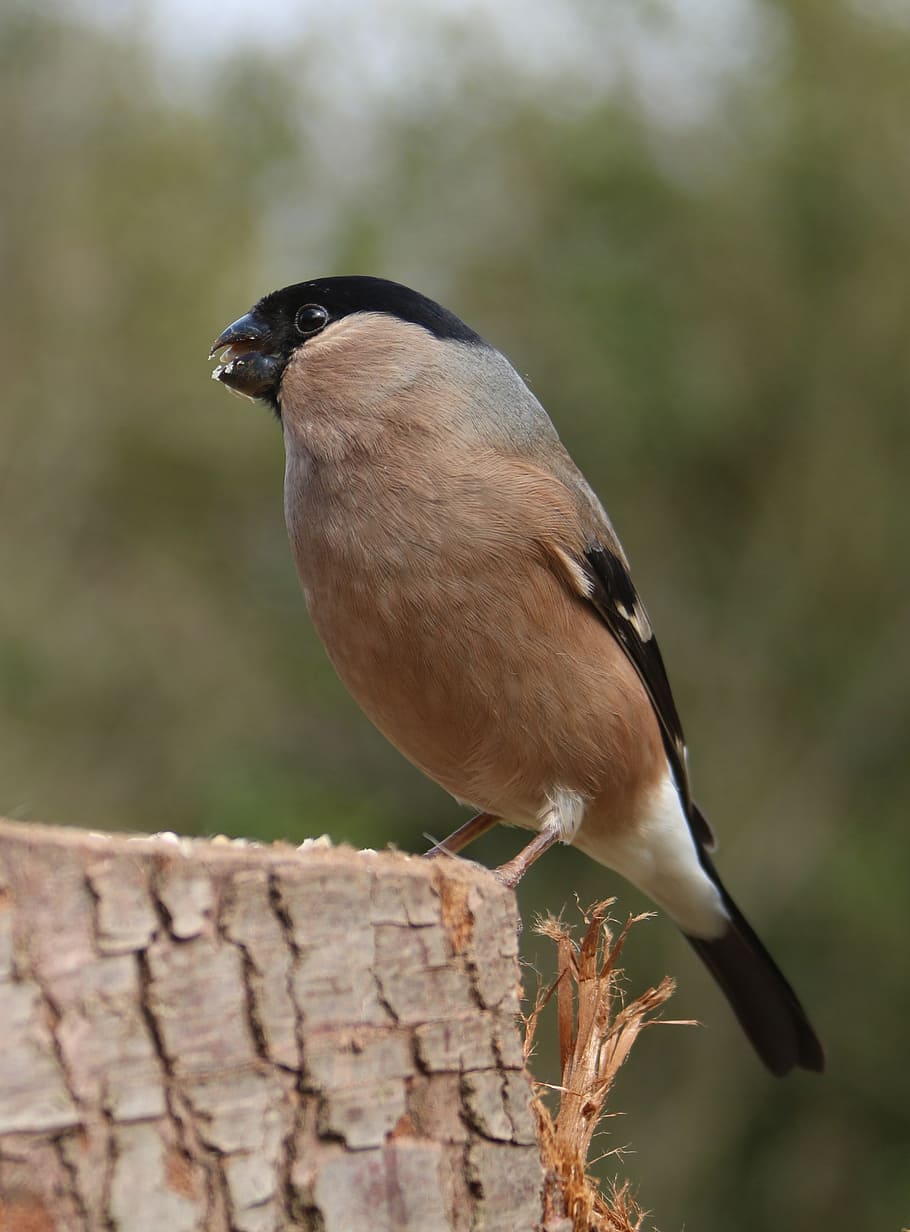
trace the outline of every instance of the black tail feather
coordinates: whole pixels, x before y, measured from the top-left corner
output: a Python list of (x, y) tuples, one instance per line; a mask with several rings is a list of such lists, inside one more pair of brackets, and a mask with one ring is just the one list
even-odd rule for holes
[(750, 1041), (769, 1070), (779, 1077), (797, 1067), (821, 1073), (825, 1066), (824, 1051), (793, 989), (723, 886), (707, 853), (701, 849), (700, 860), (722, 894), (730, 919), (730, 927), (720, 938), (707, 940), (686, 934), (688, 940), (714, 976)]

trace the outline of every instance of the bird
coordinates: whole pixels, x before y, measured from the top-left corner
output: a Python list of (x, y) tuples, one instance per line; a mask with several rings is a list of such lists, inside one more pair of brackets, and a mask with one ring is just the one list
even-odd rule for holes
[(507, 357), (446, 307), (406, 286), (374, 276), (348, 275), (310, 279), (266, 294), (216, 338), (208, 357), (220, 359), (211, 376), (231, 390), (271, 407), (282, 428), (286, 455), (284, 506), (289, 539), (309, 614), (339, 677), (371, 721), (404, 756), (476, 815), (435, 850), (453, 853), (499, 822), (530, 829), (534, 836), (497, 874), (512, 887), (536, 859), (558, 842), (570, 844), (636, 886), (675, 922), (718, 983), (761, 1061), (774, 1074), (825, 1069), (824, 1050), (794, 990), (723, 885), (713, 862), (714, 834), (692, 795), (684, 736), (658, 644), (619, 539), (601, 502), (565, 448), (547, 412)]

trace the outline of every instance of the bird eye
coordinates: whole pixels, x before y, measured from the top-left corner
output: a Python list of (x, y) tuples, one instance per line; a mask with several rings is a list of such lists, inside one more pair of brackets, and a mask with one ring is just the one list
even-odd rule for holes
[(317, 304), (308, 304), (301, 307), (297, 312), (295, 318), (295, 326), (299, 333), (306, 335), (311, 335), (320, 331), (328, 321), (329, 313), (325, 308)]

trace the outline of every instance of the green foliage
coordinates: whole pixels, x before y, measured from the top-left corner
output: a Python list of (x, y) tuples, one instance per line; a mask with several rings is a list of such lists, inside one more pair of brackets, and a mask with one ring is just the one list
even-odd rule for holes
[[(614, 515), (659, 631), (689, 737), (696, 790), (724, 841), (719, 862), (731, 886), (803, 994), (830, 1049), (830, 1075), (773, 1084), (759, 1071), (718, 997), (670, 928), (657, 921), (626, 955), (633, 989), (672, 970), (682, 985), (672, 1014), (704, 1019), (710, 1030), (650, 1032), (613, 1096), (627, 1115), (606, 1146), (630, 1142), (638, 1152), (625, 1165), (662, 1228), (896, 1228), (908, 1219), (906, 1027), (910, 998), (905, 956), (909, 722), (906, 476), (910, 359), (908, 344), (910, 29), (867, 3), (755, 4), (766, 52), (722, 79), (711, 105), (687, 119), (659, 111), (630, 77), (608, 91), (552, 81), (539, 88), (477, 30), (425, 28), (424, 74), (396, 93), (363, 98), (355, 115), (319, 73), (338, 48), (325, 33), (277, 52), (244, 52), (175, 85), (143, 40), (22, 7), (0, 14), (0, 264), (4, 272), (0, 441), (0, 805), (8, 814), (83, 824), (299, 838), (324, 831), (362, 845), (417, 848), (456, 825), (462, 814), (385, 746), (338, 686), (307, 623), (282, 529), (282, 442), (270, 418), (208, 382), (209, 340), (266, 289), (312, 275), (361, 271), (396, 277), (438, 295), (505, 349), (528, 376)], [(555, 852), (521, 889), (524, 914), (618, 891), (623, 911), (642, 901), (573, 852)], [(609, 38), (609, 21), (580, 3), (575, 17), (592, 38)], [(481, 859), (505, 859), (520, 839), (503, 833), (480, 845)]]

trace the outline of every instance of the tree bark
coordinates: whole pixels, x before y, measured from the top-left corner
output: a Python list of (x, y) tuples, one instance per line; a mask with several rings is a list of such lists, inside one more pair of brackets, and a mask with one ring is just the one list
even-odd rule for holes
[(521, 1232), (539, 1227), (543, 1178), (518, 1030), (517, 914), (514, 896), (486, 871), (460, 861), (314, 847), (307, 850), (160, 837), (136, 838), (0, 821), (0, 1232), (273, 1232), (292, 1228), (316, 1232)]

